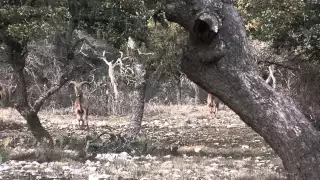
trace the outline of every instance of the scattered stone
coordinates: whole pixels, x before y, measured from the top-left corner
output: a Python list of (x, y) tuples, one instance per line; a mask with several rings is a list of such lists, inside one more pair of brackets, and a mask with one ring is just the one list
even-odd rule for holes
[(88, 180), (106, 180), (111, 178), (111, 175), (103, 174), (91, 174), (88, 176)]
[(245, 150), (250, 148), (249, 147), (248, 145), (247, 145), (242, 145), (241, 148)]

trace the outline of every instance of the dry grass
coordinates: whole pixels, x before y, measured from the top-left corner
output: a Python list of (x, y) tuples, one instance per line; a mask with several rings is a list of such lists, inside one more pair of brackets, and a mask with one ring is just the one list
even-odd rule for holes
[[(42, 157), (50, 161), (51, 155), (61, 162), (43, 163), (39, 164), (38, 171), (45, 176), (61, 174), (68, 179), (87, 179), (90, 174), (107, 174), (113, 179), (122, 178), (135, 179), (222, 179), (249, 180), (253, 179), (276, 180), (284, 179), (281, 161), (259, 136), (249, 128), (230, 110), (219, 110), (217, 117), (212, 119), (206, 106), (180, 105), (172, 105), (168, 106), (147, 104), (142, 127), (141, 141), (151, 142), (150, 148), (158, 147), (158, 151), (153, 151), (152, 156), (134, 156), (127, 159), (116, 159), (112, 160), (100, 159), (84, 163), (68, 156), (61, 155), (73, 153), (59, 148), (55, 151), (46, 151), (36, 150), (32, 157), (24, 158), (31, 160)], [(105, 126), (110, 126), (118, 133), (124, 133), (129, 125), (130, 116), (114, 117), (90, 116), (91, 131), (78, 130), (71, 109), (63, 109), (61, 110), (50, 110), (42, 111), (39, 115), (43, 124), (55, 138), (62, 136), (84, 137), (89, 134), (93, 136), (105, 131)], [(24, 128), (16, 130), (6, 129), (0, 133), (0, 137), (11, 137), (11, 149), (27, 148), (31, 145), (26, 146), (32, 137), (27, 130), (26, 123), (16, 111), (11, 109), (2, 109), (0, 112), (2, 121), (20, 123)], [(53, 173), (45, 172), (47, 169), (53, 169)], [(177, 156), (167, 155), (175, 151)], [(66, 170), (66, 165), (74, 170)]]
[(22, 116), (14, 109), (10, 108), (2, 109), (0, 107), (0, 120), (13, 122), (22, 123), (26, 123)]

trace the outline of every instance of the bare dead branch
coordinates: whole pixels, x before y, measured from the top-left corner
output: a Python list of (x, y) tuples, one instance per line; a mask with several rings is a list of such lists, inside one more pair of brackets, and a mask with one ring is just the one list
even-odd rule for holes
[(266, 83), (269, 84), (272, 79), (272, 86), (274, 90), (276, 87), (276, 78), (274, 76), (274, 71), (275, 65), (271, 65), (268, 67), (269, 71), (269, 75), (267, 79), (266, 78)]
[(138, 54), (141, 55), (154, 55), (154, 53), (145, 53), (141, 52), (137, 47)]

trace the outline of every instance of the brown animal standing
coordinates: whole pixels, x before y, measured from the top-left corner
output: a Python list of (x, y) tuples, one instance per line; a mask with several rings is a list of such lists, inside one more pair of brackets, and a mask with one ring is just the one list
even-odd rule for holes
[(0, 104), (4, 107), (8, 107), (10, 103), (11, 99), (11, 93), (10, 89), (9, 89), (5, 87), (0, 85)]
[[(89, 82), (85, 81), (79, 83), (74, 81), (71, 81), (69, 85), (74, 85), (74, 89), (76, 97), (76, 99), (74, 103), (74, 108), (77, 120), (78, 120), (80, 128), (84, 127), (85, 120), (86, 122), (87, 129), (89, 128), (88, 121), (88, 113), (89, 105), (87, 99), (83, 96), (83, 92), (82, 89), (84, 85), (88, 85), (90, 88), (90, 86)], [(82, 121), (82, 125), (81, 123)]]
[(214, 96), (212, 94), (208, 93), (207, 100), (207, 106), (208, 106), (210, 110), (210, 114), (211, 114), (213, 118), (215, 117), (217, 113), (218, 107), (214, 100)]

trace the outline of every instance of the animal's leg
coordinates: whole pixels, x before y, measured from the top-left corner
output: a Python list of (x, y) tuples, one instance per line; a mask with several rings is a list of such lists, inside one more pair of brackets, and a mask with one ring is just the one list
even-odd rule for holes
[(83, 115), (83, 113), (77, 113), (77, 117), (79, 125), (79, 128), (82, 129), (84, 124)]
[(78, 124), (79, 128), (81, 124), (81, 115), (77, 113), (79, 112), (76, 111), (76, 119), (78, 120)]
[(217, 110), (221, 107), (222, 107), (221, 101), (218, 99), (216, 101), (216, 106)]
[(217, 112), (217, 107), (215, 103), (213, 101), (210, 105), (210, 113), (213, 119), (214, 117), (215, 119), (215, 116)]
[(84, 120), (83, 119), (79, 119), (79, 125), (80, 129), (83, 129), (84, 127)]
[(88, 109), (85, 109), (85, 113), (84, 111), (85, 115), (86, 125), (87, 129), (89, 129), (88, 120)]
[(217, 106), (214, 106), (213, 109), (213, 116), (216, 117), (218, 109)]

